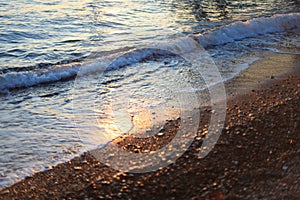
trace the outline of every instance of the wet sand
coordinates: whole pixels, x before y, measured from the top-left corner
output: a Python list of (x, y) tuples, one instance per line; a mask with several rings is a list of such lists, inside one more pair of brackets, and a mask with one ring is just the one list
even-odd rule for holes
[[(0, 199), (209, 199), (213, 200), (232, 199), (300, 199), (300, 63), (300, 55), (291, 55), (275, 54), (266, 56), (264, 60), (256, 62), (247, 70), (243, 72), (236, 78), (225, 84), (228, 96), (226, 122), (221, 135), (214, 149), (203, 159), (198, 158), (199, 149), (205, 136), (204, 132), (211, 113), (209, 107), (202, 109), (198, 134), (191, 146), (176, 162), (158, 171), (139, 174), (118, 172), (98, 162), (91, 154), (87, 153), (68, 162), (57, 165), (50, 170), (38, 173), (0, 191)], [(128, 137), (118, 140), (115, 144), (122, 148), (136, 153), (157, 149), (170, 141), (176, 132), (179, 125), (177, 121), (169, 121), (166, 125), (163, 135), (144, 140)]]

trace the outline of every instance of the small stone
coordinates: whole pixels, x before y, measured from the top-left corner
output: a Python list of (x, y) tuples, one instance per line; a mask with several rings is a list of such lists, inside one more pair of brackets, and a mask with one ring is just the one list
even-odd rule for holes
[(199, 137), (194, 138), (197, 140), (201, 140), (203, 138)]
[(233, 164), (238, 165), (240, 163), (237, 161), (233, 161), (232, 160)]
[(166, 131), (164, 127), (163, 126), (160, 130), (160, 132), (162, 132)]
[(142, 182), (138, 181), (137, 182), (138, 186), (143, 187), (144, 185)]
[(109, 160), (110, 159), (114, 157), (116, 155), (112, 153), (108, 155)]
[(164, 133), (162, 132), (160, 132), (156, 135), (159, 137), (160, 137), (164, 136)]
[(77, 170), (81, 170), (83, 168), (80, 166), (75, 166), (74, 169)]
[(0, 194), (4, 194), (2, 195), (7, 194), (9, 193), (9, 190), (7, 189), (2, 191), (1, 192)]
[(101, 184), (104, 185), (109, 185), (112, 184), (108, 181), (102, 181)]
[(88, 162), (87, 160), (84, 160), (80, 163), (85, 164), (89, 163)]
[(288, 166), (285, 165), (281, 168), (285, 171), (288, 169)]

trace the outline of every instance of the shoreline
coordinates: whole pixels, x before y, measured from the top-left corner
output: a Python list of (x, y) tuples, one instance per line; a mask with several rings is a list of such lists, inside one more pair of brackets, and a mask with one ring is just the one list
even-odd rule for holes
[[(278, 54), (266, 55), (264, 60), (257, 61), (235, 78), (225, 83), (228, 97), (228, 102), (226, 122), (223, 132), (212, 152), (206, 158), (198, 159), (197, 154), (202, 142), (201, 140), (195, 140), (189, 149), (174, 163), (160, 170), (143, 174), (120, 173), (98, 162), (88, 153), (56, 166), (50, 170), (36, 173), (33, 177), (28, 177), (0, 191), (0, 199), (37, 199), (46, 198), (55, 199), (70, 198), (75, 199), (92, 198), (102, 198), (137, 199), (142, 196), (146, 199), (164, 198), (187, 199), (298, 199), (300, 195), (300, 163), (296, 161), (300, 159), (300, 119), (299, 115), (300, 109), (299, 101), (300, 97), (300, 67), (299, 63), (300, 55)], [(126, 144), (133, 142), (124, 140), (119, 145), (126, 149)], [(161, 141), (167, 143), (171, 137), (165, 136)], [(202, 115), (210, 116), (209, 110)], [(168, 128), (172, 134), (173, 125)], [(204, 119), (203, 126), (208, 122)]]

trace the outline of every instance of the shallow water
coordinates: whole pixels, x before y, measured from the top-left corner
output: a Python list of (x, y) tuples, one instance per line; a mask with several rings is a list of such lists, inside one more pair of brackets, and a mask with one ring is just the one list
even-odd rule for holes
[[(156, 50), (151, 51), (141, 50), (140, 47), (166, 42), (170, 48), (183, 50), (197, 46), (197, 42), (185, 36), (191, 33), (203, 33), (213, 45), (207, 46), (205, 52), (209, 53), (219, 70), (224, 81), (230, 79), (242, 70), (248, 67), (250, 63), (260, 58), (261, 51), (266, 51), (295, 54), (299, 54), (299, 29), (284, 29), (278, 28), (273, 31), (233, 40), (234, 42), (217, 45), (225, 38), (217, 36), (224, 33), (224, 25), (261, 16), (273, 16), (277, 13), (297, 12), (300, 8), (295, 1), (132, 1), (56, 1), (52, 2), (36, 1), (1, 2), (0, 15), (1, 24), (0, 69), (0, 100), (0, 138), (1, 142), (0, 161), (0, 187), (6, 186), (19, 179), (67, 160), (87, 150), (103, 145), (117, 136), (129, 133), (134, 134), (146, 131), (153, 126), (159, 126), (162, 121), (180, 116), (183, 109), (189, 106), (182, 106), (176, 98), (181, 91), (187, 92), (184, 84), (192, 82), (191, 91), (196, 93), (207, 87), (199, 75), (199, 68), (195, 69), (181, 57), (163, 53)], [(201, 67), (202, 76), (210, 76), (209, 67)], [(138, 49), (119, 60), (113, 60), (134, 48)], [(115, 70), (101, 69), (102, 63), (108, 63)], [(175, 45), (173, 39), (184, 37), (183, 42)], [(80, 72), (87, 73), (82, 78), (76, 77)], [(234, 26), (229, 25), (233, 31), (238, 31)], [(269, 27), (277, 25), (275, 20)], [(213, 34), (218, 26), (220, 31)], [(284, 21), (292, 17), (284, 16)], [(249, 28), (249, 32), (258, 33)], [(290, 24), (298, 21), (290, 20)]]

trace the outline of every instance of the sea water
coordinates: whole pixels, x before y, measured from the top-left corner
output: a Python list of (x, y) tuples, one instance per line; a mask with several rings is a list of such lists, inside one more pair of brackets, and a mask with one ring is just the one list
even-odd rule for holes
[(18, 180), (39, 171), (44, 170), (93, 148), (98, 148), (122, 134), (137, 134), (145, 132), (154, 127), (161, 127), (161, 122), (180, 117), (183, 108), (188, 108), (177, 100), (178, 94), (188, 91), (196, 93), (215, 83), (214, 76), (208, 84), (201, 76), (211, 76), (210, 68), (199, 63), (198, 69), (194, 67), (177, 52), (187, 53), (189, 49), (198, 48), (210, 57), (210, 64), (216, 65), (224, 81), (232, 78), (254, 61), (260, 58), (261, 52), (270, 52), (299, 54), (299, 32), (300, 24), (299, 1), (272, 0), (268, 1), (175, 1), (128, 0), (102, 1), (91, 0), (83, 1), (19, 1), (15, 2), (2, 0), (0, 11), (0, 97), (1, 101), (0, 110), (0, 188), (7, 186)]

